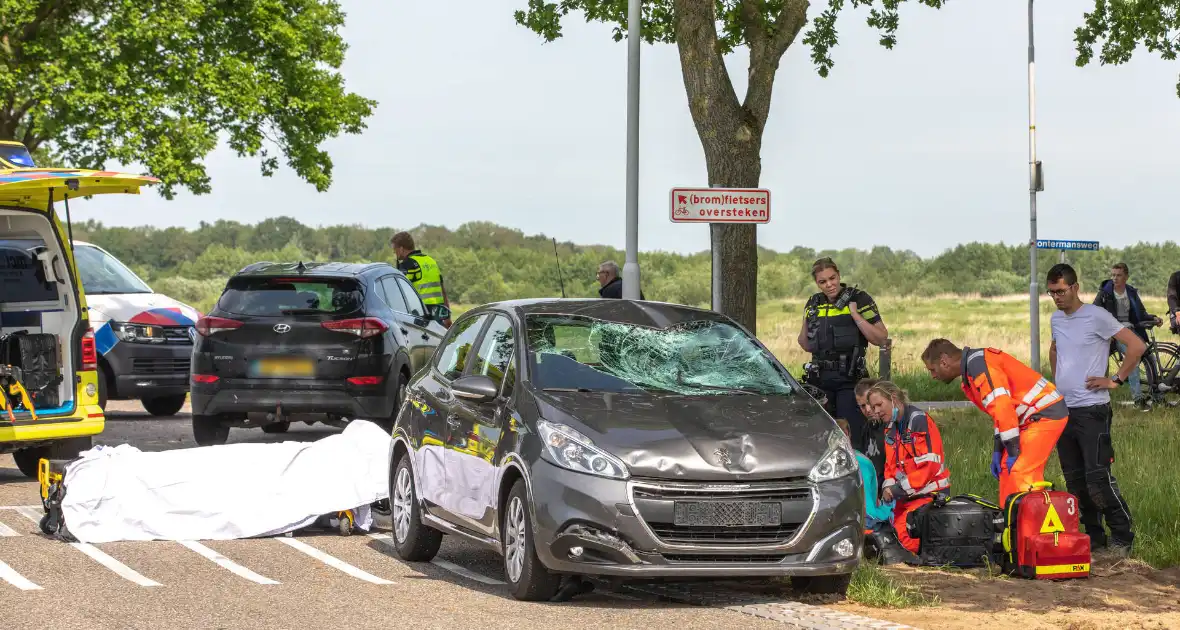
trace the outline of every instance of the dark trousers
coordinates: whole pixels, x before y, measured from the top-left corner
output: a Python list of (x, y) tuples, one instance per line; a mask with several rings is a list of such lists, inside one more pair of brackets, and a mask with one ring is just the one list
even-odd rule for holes
[(857, 404), (853, 384), (841, 385), (831, 387), (821, 387), (827, 399), (827, 410), (832, 417), (845, 419), (849, 425), (852, 445), (854, 449), (866, 455), (874, 465), (879, 483), (883, 480), (885, 463), (883, 427), (868, 421)]
[(1114, 455), (1111, 433), (1113, 411), (1110, 404), (1070, 408), (1067, 425), (1056, 445), (1068, 492), (1079, 498), (1080, 520), (1091, 540), (1091, 549), (1099, 549), (1108, 545), (1107, 535), (1102, 522), (1110, 529), (1110, 543), (1130, 547), (1134, 538), (1130, 508), (1122, 497), (1115, 478), (1111, 472)]

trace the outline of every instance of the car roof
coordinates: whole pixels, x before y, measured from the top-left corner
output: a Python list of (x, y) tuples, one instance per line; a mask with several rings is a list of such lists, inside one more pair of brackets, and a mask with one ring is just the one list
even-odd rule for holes
[(335, 277), (348, 276), (355, 277), (377, 269), (401, 273), (388, 263), (351, 263), (329, 262), (289, 262), (279, 263), (266, 261), (251, 264), (235, 273), (234, 277), (247, 276), (254, 276), (259, 277), (297, 274), (310, 277)]
[(494, 309), (514, 312), (520, 319), (532, 315), (569, 315), (648, 327), (663, 328), (687, 322), (707, 320), (734, 323), (729, 318), (717, 312), (684, 305), (654, 301), (601, 298), (539, 298), (502, 301), (488, 304), (473, 310)]

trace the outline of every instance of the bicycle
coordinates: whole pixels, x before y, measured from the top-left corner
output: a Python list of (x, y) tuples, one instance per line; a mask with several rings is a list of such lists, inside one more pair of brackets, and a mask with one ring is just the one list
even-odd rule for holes
[[(1154, 405), (1164, 405), (1171, 408), (1180, 407), (1180, 344), (1167, 341), (1157, 341), (1154, 330), (1158, 325), (1152, 322), (1142, 325), (1148, 337), (1147, 347), (1138, 366), (1141, 386), (1146, 388), (1145, 397)], [(1121, 365), (1124, 355), (1117, 347), (1111, 354), (1111, 358), (1116, 362), (1112, 369), (1112, 373)]]

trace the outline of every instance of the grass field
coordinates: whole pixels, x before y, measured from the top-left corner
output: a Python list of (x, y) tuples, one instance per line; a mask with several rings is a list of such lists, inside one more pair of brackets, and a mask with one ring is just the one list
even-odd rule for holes
[[(893, 341), (893, 380), (908, 390), (913, 400), (964, 400), (957, 383), (946, 385), (931, 380), (919, 358), (930, 338), (945, 337), (959, 345), (998, 347), (1025, 361), (1029, 359), (1028, 310), (1027, 295), (1010, 298), (979, 299), (961, 298), (917, 299), (876, 298)], [(1116, 404), (1114, 436), (1116, 459), (1113, 470), (1131, 510), (1137, 537), (1133, 556), (1158, 568), (1180, 565), (1180, 446), (1180, 410), (1158, 410), (1146, 413)], [(942, 433), (954, 493), (973, 493), (996, 500), (997, 483), (989, 473), (993, 425), (988, 417), (974, 409), (932, 411)], [(802, 301), (780, 301), (759, 305), (757, 336), (797, 375), (808, 358), (796, 342), (802, 319)], [(1047, 297), (1041, 300), (1041, 357), (1043, 370), (1048, 374), (1049, 317), (1056, 308)], [(1065, 487), (1055, 453), (1045, 476), (1063, 491)], [(1145, 298), (1149, 312), (1160, 314), (1167, 312), (1162, 298)], [(1116, 402), (1128, 399), (1126, 386), (1114, 392)], [(1160, 340), (1180, 341), (1165, 329), (1158, 332)], [(866, 574), (860, 584), (871, 590), (873, 577)], [(872, 373), (877, 373), (876, 352), (870, 351)], [(467, 309), (457, 306), (456, 314)]]

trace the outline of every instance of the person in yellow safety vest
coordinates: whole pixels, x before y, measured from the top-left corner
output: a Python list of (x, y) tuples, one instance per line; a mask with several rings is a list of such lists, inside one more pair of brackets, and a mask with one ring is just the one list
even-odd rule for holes
[[(443, 305), (450, 309), (440, 268), (434, 259), (417, 249), (412, 235), (405, 231), (396, 233), (390, 240), (398, 262), (396, 267), (402, 271), (414, 287), (428, 309), (433, 305)], [(448, 319), (442, 323), (449, 328), (452, 322)]]

